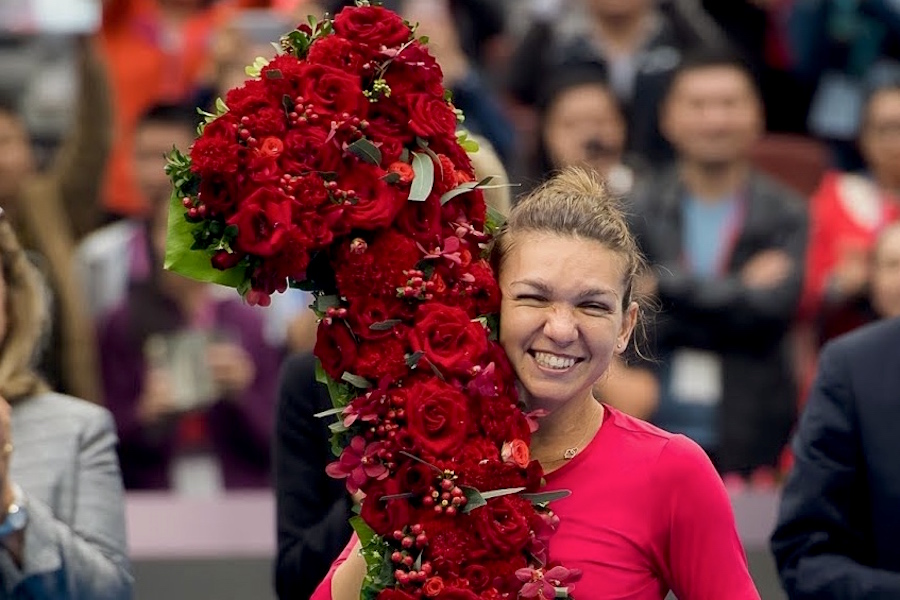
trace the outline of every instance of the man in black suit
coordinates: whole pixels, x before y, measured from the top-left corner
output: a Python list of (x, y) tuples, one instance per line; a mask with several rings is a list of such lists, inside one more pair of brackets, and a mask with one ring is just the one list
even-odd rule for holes
[(352, 531), (348, 521), (352, 514), (353, 501), (347, 492), (344, 481), (330, 478), (325, 472), (326, 465), (337, 459), (331, 454), (330, 433), (327, 425), (334, 420), (313, 417), (316, 413), (333, 408), (326, 389), (315, 381), (315, 358), (310, 354), (291, 356), (283, 365), (276, 416), (274, 450), (278, 548), (275, 570), (275, 584), (278, 597), (284, 600), (307, 600), (351, 537)]
[(844, 336), (827, 345), (821, 354), (817, 378), (793, 443), (795, 464), (784, 489), (778, 523), (771, 541), (783, 585), (792, 600), (894, 600), (900, 597), (900, 396), (900, 318), (873, 324)]

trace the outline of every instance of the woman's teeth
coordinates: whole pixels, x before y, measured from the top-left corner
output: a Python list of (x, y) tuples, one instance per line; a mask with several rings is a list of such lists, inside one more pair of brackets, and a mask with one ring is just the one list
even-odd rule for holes
[(534, 355), (536, 362), (541, 366), (546, 368), (562, 370), (568, 369), (575, 365), (576, 361), (574, 358), (566, 358), (547, 353), (539, 352), (535, 352)]

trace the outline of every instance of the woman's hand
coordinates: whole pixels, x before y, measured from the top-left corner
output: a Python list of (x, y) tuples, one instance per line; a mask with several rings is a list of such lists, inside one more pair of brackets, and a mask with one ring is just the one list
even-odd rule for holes
[(229, 395), (240, 395), (248, 389), (256, 377), (256, 370), (255, 365), (249, 353), (241, 347), (233, 343), (214, 342), (207, 348), (207, 359), (213, 379), (223, 392)]
[(165, 367), (148, 367), (144, 380), (143, 388), (138, 402), (137, 413), (139, 421), (145, 425), (153, 425), (163, 418), (176, 412), (178, 408), (175, 403), (170, 374)]

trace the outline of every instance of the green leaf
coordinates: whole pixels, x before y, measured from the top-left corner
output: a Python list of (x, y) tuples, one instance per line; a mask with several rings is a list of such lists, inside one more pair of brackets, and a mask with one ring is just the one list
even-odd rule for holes
[(399, 454), (403, 455), (413, 460), (431, 468), (439, 474), (444, 472), (436, 466), (404, 450), (400, 450)]
[(457, 134), (457, 142), (467, 153), (471, 154), (479, 151), (479, 144), (468, 136), (468, 131), (462, 128)]
[(369, 326), (369, 329), (375, 331), (388, 331), (392, 329), (397, 325), (402, 323), (402, 320), (398, 319), (390, 319), (384, 321), (373, 323)]
[(409, 200), (414, 201), (425, 201), (431, 193), (434, 183), (434, 174), (435, 166), (433, 161), (427, 154), (414, 151), (412, 165), (415, 175), (410, 188)]
[(555, 598), (561, 598), (565, 599), (569, 598), (568, 588), (564, 587), (555, 587)]
[(467, 514), (478, 508), (485, 506), (488, 503), (477, 489), (469, 486), (460, 486), (463, 491), (467, 501), (466, 505), (462, 508), (462, 513)]
[(411, 369), (415, 369), (420, 359), (424, 356), (424, 352), (420, 351), (417, 351), (413, 353), (406, 356), (406, 365)]
[(508, 495), (516, 494), (527, 488), (523, 487), (517, 487), (515, 488), (506, 488), (481, 492), (481, 495), (485, 500), (493, 498), (500, 497)]
[(567, 497), (572, 493), (568, 490), (556, 490), (558, 491), (553, 491), (537, 493), (519, 494), (522, 498), (527, 500), (536, 505), (542, 505)]
[(415, 494), (411, 492), (395, 494), (383, 496), (378, 500), (385, 502), (393, 500), (413, 498), (415, 497)]
[(201, 226), (187, 221), (185, 217), (186, 211), (178, 194), (173, 193), (170, 199), (164, 266), (165, 269), (196, 280), (237, 288), (243, 283), (249, 281), (246, 266), (239, 265), (225, 271), (213, 268), (210, 254), (205, 250), (192, 250), (195, 241), (194, 232)]
[(325, 371), (317, 357), (316, 363), (315, 376), (318, 383), (325, 385), (328, 390), (332, 404), (335, 408), (347, 406), (356, 395), (355, 391), (351, 387), (334, 381)]
[(373, 529), (366, 524), (362, 517), (357, 516), (350, 519), (350, 523), (357, 535), (362, 546), (366, 547), (371, 545), (374, 540), (378, 537)]
[(365, 162), (375, 165), (380, 165), (382, 158), (381, 152), (368, 138), (363, 137), (355, 141), (347, 146), (347, 150)]
[(475, 182), (465, 182), (460, 184), (456, 187), (443, 194), (440, 199), (440, 202), (442, 206), (454, 198), (462, 194), (470, 192), (475, 189), (478, 184)]
[(409, 163), (410, 159), (410, 153), (409, 149), (405, 148), (404, 147), (399, 158), (399, 162)]
[(366, 379), (357, 375), (348, 372), (344, 372), (342, 376), (342, 380), (347, 382), (356, 387), (362, 389), (367, 389), (371, 387), (371, 383)]
[(342, 421), (337, 421), (330, 424), (329, 429), (331, 432), (336, 434), (345, 432), (349, 430), (343, 423)]
[(346, 407), (335, 407), (312, 415), (316, 418), (322, 418), (333, 415), (341, 413)]
[(401, 178), (399, 174), (395, 172), (390, 172), (381, 177), (382, 180), (389, 184), (394, 184), (399, 182)]
[(324, 313), (330, 308), (337, 308), (340, 304), (340, 298), (336, 295), (317, 295), (315, 298), (315, 309), (317, 312)]
[(216, 98), (215, 106), (217, 111), (219, 115), (226, 113), (229, 109), (224, 100), (220, 97)]
[(501, 228), (506, 221), (506, 217), (505, 215), (489, 205), (487, 205), (486, 225), (486, 229), (488, 233), (492, 234)]
[(283, 74), (280, 70), (276, 69), (268, 69), (265, 73), (267, 79), (271, 79), (273, 80), (278, 79), (282, 79), (284, 78)]

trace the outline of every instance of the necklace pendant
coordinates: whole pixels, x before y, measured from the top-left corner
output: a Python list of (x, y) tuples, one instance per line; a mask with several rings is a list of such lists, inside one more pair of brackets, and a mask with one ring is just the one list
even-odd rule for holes
[(566, 460), (570, 460), (575, 457), (578, 451), (578, 447), (573, 447), (566, 450), (565, 451), (563, 455)]

